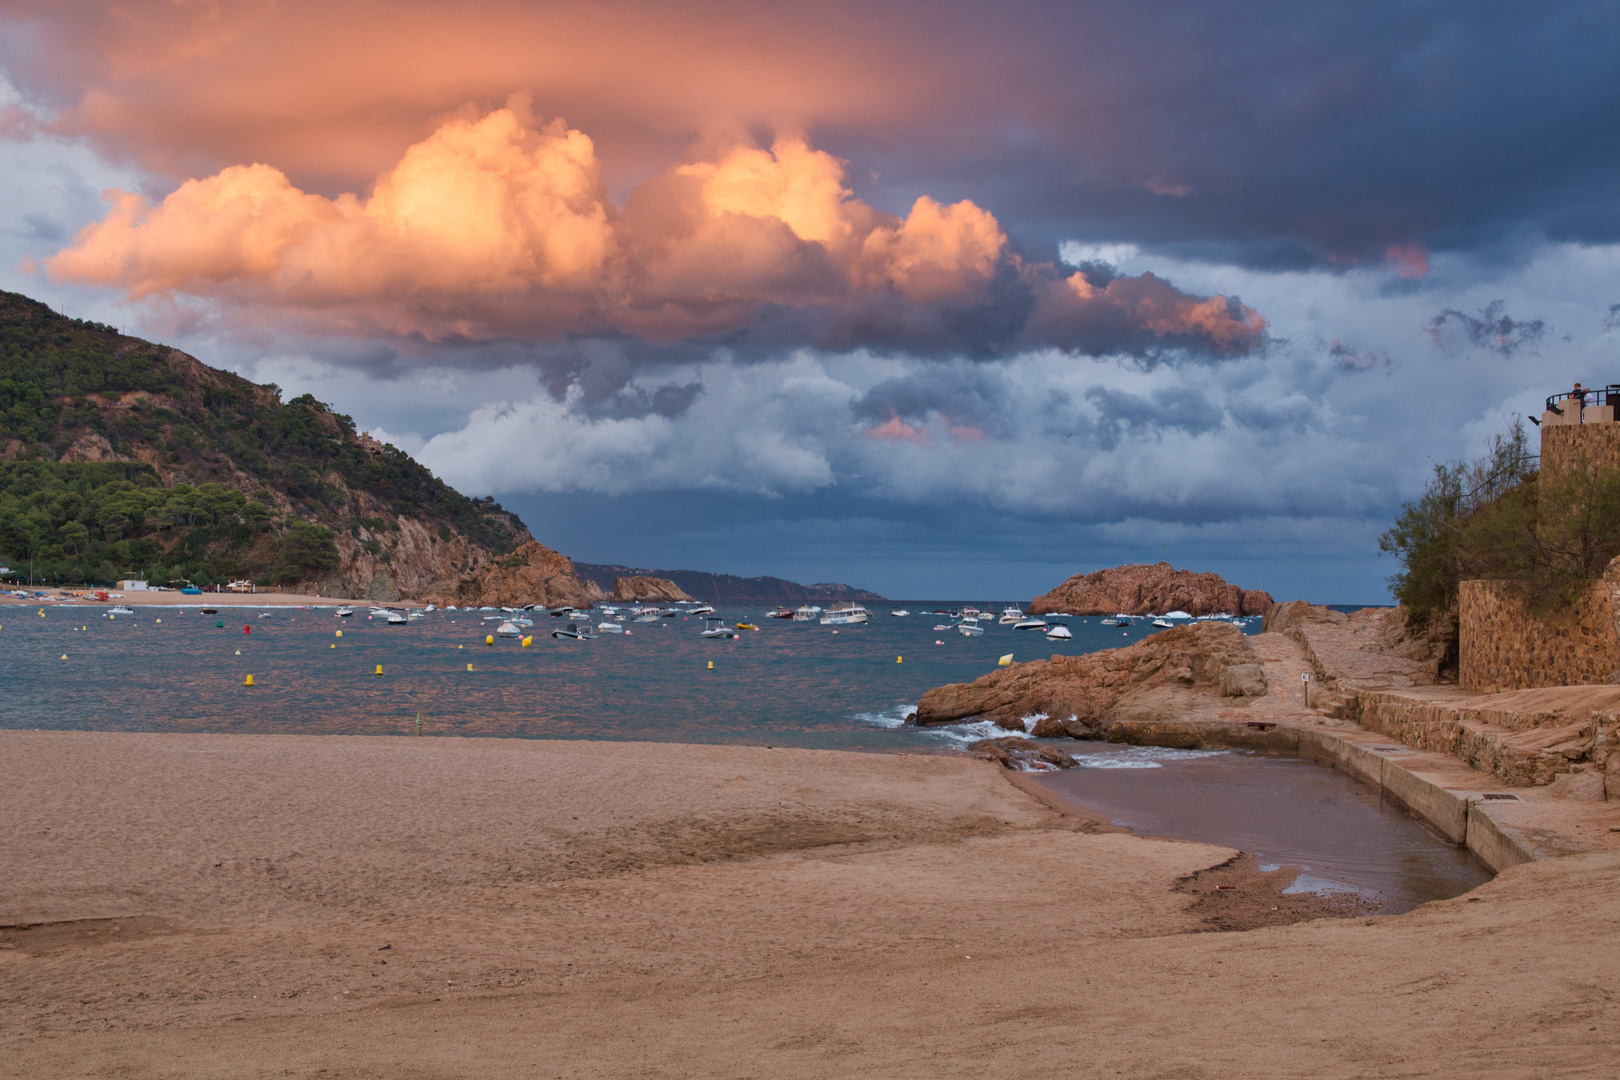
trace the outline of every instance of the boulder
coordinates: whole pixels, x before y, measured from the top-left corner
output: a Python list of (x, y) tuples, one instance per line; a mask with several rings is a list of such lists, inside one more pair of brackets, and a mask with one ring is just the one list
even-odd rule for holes
[(1268, 686), (1262, 665), (1251, 663), (1229, 665), (1222, 669), (1219, 676), (1218, 685), (1220, 695), (1226, 697), (1259, 697), (1267, 694)]
[(1285, 633), (1308, 623), (1325, 622), (1346, 622), (1349, 616), (1320, 605), (1311, 605), (1308, 601), (1298, 600), (1271, 604), (1263, 613), (1262, 633)]
[(1167, 561), (1152, 565), (1136, 564), (1074, 575), (1048, 593), (1033, 600), (1026, 610), (1032, 615), (1062, 612), (1078, 615), (1104, 615), (1118, 613), (1141, 615), (1182, 611), (1194, 616), (1222, 613), (1240, 616), (1264, 614), (1273, 602), (1270, 594), (1229, 584), (1217, 574), (1173, 569)]
[(1038, 722), (1036, 734), (1056, 734), (1057, 727), (1073, 738), (1102, 738), (1115, 713), (1125, 714), (1152, 692), (1172, 689), (1178, 693), (1218, 695), (1223, 672), (1232, 667), (1258, 664), (1258, 658), (1240, 629), (1228, 623), (1206, 622), (1162, 631), (1127, 647), (1074, 656), (1065, 655), (998, 668), (971, 683), (947, 685), (927, 691), (921, 698), (913, 722), (923, 726), (953, 723), (973, 716), (1022, 728), (1022, 717), (1044, 713), (1051, 722)]
[(1078, 764), (1073, 757), (1053, 747), (1036, 743), (1027, 738), (1010, 736), (980, 740), (969, 745), (968, 752), (998, 762), (1005, 768), (1017, 771), (1046, 771), (1074, 767)]
[(669, 579), (638, 575), (638, 576), (617, 577), (614, 582), (611, 600), (618, 602), (653, 601), (666, 602), (688, 602), (694, 599)]

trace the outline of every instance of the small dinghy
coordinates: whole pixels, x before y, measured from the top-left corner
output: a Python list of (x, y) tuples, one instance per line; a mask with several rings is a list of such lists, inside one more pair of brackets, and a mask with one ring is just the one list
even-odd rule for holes
[(1072, 639), (1072, 633), (1067, 626), (1060, 624), (1054, 624), (1049, 627), (1045, 634), (1046, 639), (1052, 641), (1065, 641)]

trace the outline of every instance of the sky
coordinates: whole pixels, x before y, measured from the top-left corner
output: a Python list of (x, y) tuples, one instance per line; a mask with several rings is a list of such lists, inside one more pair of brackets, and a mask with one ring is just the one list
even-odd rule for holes
[(1027, 599), (1081, 570), (1162, 559), (1289, 599), (1381, 604), (1395, 566), (1376, 541), (1438, 463), (1479, 454), (1492, 435), (1572, 383), (1620, 380), (1620, 4), (1154, 2), (866, 3), (623, 3), (0, 0), (0, 287), (176, 347), (293, 395), (313, 392), (470, 495), (491, 494), (522, 515), (540, 541), (582, 561), (842, 581), (898, 598)]

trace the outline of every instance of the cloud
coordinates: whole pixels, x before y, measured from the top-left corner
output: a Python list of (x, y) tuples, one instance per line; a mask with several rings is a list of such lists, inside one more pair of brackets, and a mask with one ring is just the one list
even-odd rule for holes
[(991, 355), (1019, 348), (1053, 346), (1080, 353), (1244, 355), (1262, 346), (1266, 321), (1233, 298), (1193, 296), (1150, 274), (1092, 285), (1084, 274), (1020, 259), (992, 214), (966, 200), (948, 204), (920, 195), (903, 218), (873, 209), (847, 189), (845, 163), (796, 136), (780, 136), (769, 149), (735, 142), (711, 159), (673, 166), (632, 192), (622, 212), (608, 203), (592, 139), (558, 120), (536, 125), (519, 99), (484, 116), (451, 118), (378, 177), (369, 195), (327, 197), (301, 190), (274, 166), (252, 163), (186, 182), (155, 206), (131, 191), (109, 191), (111, 211), (43, 265), (59, 281), (120, 287), (131, 301), (204, 296), (229, 312), (276, 310), (321, 331), (474, 340), (510, 337), (540, 340), (625, 336), (655, 343), (706, 341), (744, 348), (804, 344), (852, 348), (872, 343), (911, 351)]
[(1428, 321), (1425, 328), (1436, 343), (1442, 347), (1453, 333), (1460, 333), (1469, 344), (1495, 352), (1503, 356), (1509, 356), (1539, 343), (1545, 335), (1546, 325), (1543, 320), (1515, 320), (1504, 313), (1505, 301), (1496, 299), (1474, 314), (1451, 308), (1445, 309)]
[(1393, 363), (1387, 353), (1380, 353), (1370, 349), (1355, 349), (1342, 343), (1336, 338), (1329, 344), (1328, 353), (1336, 369), (1347, 372), (1370, 371), (1382, 364), (1386, 369), (1392, 367)]

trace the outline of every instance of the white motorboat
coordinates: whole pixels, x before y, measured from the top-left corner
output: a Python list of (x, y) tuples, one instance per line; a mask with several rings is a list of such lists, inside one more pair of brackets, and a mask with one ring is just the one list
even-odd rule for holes
[(609, 621), (605, 621), (597, 625), (597, 632), (600, 634), (622, 634), (626, 632), (625, 628), (621, 623)]
[(890, 612), (891, 616), (896, 617), (905, 617), (910, 615), (910, 611), (903, 609), (897, 609)]
[(1157, 628), (1174, 628), (1176, 624), (1164, 617), (1160, 617), (1152, 620), (1150, 625)]
[(1193, 617), (1188, 612), (1178, 610), (1167, 613), (1162, 617), (1168, 620), (1192, 621)]
[(655, 623), (659, 620), (660, 616), (657, 611), (651, 611), (636, 615), (631, 622), (638, 624), (648, 624)]
[(262, 619), (270, 618), (274, 617), (274, 614), (269, 612), (264, 612), (257, 615), (257, 618)]
[(709, 617), (704, 620), (705, 625), (701, 633), (702, 637), (708, 639), (729, 639), (739, 637), (738, 631), (725, 625), (722, 619), (715, 617)]
[(565, 627), (553, 630), (550, 635), (555, 639), (595, 640), (596, 636), (589, 622), (579, 623), (570, 621)]
[(1046, 639), (1052, 641), (1066, 641), (1072, 639), (1072, 633), (1068, 627), (1062, 624), (1054, 624), (1049, 626), (1045, 634)]
[(1020, 608), (1009, 606), (1003, 610), (998, 621), (999, 625), (1015, 625), (1024, 620), (1025, 616)]
[(523, 636), (521, 630), (515, 623), (510, 621), (502, 621), (495, 632), (497, 636), (505, 638), (515, 638)]
[(803, 605), (793, 611), (793, 621), (813, 621), (820, 614), (822, 610), (819, 606), (809, 605)]
[(965, 618), (956, 625), (957, 632), (963, 636), (970, 637), (983, 635), (985, 631), (976, 618)]
[(823, 613), (819, 621), (821, 625), (837, 626), (863, 624), (869, 620), (869, 612), (861, 605), (850, 604), (832, 608)]
[[(1047, 628), (1048, 624), (1045, 619), (1038, 618), (1026, 618), (1016, 622), (1012, 625), (1014, 630), (1043, 630)], [(1000, 621), (1005, 625), (1005, 618)]]
[(410, 621), (407, 615), (401, 613), (396, 611), (388, 611), (385, 617), (387, 625), (407, 625)]
[(135, 615), (134, 610), (130, 607), (121, 604), (111, 608), (107, 614), (112, 615)]
[(341, 618), (351, 617), (354, 613), (353, 607), (341, 606), (335, 612), (336, 617), (343, 617)]
[(705, 616), (712, 615), (715, 609), (711, 606), (706, 604), (702, 604), (690, 609), (686, 614)]
[(767, 612), (765, 618), (787, 619), (792, 620), (795, 614), (793, 608), (786, 606), (779, 606)]
[(978, 609), (974, 607), (965, 607), (960, 611), (960, 616), (965, 619), (970, 618), (976, 619), (983, 613)]

